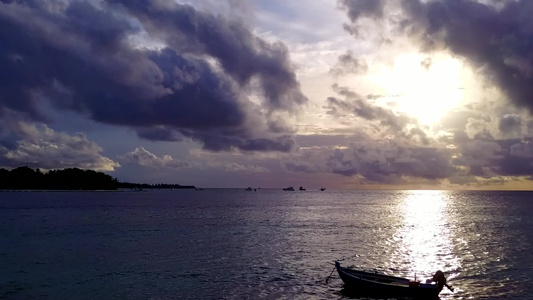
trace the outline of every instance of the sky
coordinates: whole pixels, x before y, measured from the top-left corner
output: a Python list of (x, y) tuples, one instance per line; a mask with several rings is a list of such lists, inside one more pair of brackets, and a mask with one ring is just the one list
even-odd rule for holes
[(168, 183), (223, 188), (257, 187), (268, 188), (294, 187), (340, 189), (533, 189), (533, 51), (533, 1), (525, 0), (191, 0), (0, 0), (0, 167), (10, 169), (25, 165), (43, 170), (74, 168), (98, 170), (125, 182)]

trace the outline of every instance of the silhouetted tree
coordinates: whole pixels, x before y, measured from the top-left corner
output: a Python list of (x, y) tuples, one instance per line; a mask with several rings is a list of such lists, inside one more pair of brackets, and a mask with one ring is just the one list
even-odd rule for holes
[(7, 180), (7, 184), (9, 188), (16, 189), (36, 189), (40, 188), (43, 181), (43, 175), (38, 169), (34, 170), (26, 166), (22, 166), (24, 167), (19, 167), (10, 171)]
[(119, 187), (119, 183), (117, 179), (103, 173), (90, 170), (83, 170), (76, 168), (72, 168), (61, 170), (52, 170), (45, 174), (41, 173), (39, 169), (35, 170), (25, 166), (8, 171), (4, 169), (0, 169), (0, 189), (42, 189), (65, 190), (115, 190)]
[(7, 170), (3, 168), (1, 168), (0, 171), (0, 189), (7, 189), (9, 184), (8, 185), (9, 176), (10, 172)]
[(6, 189), (19, 190), (23, 189), (28, 190), (38, 189), (47, 190), (115, 190), (119, 188), (162, 189), (195, 189), (195, 186), (184, 186), (177, 184), (158, 184), (134, 183), (120, 182), (116, 179), (104, 173), (91, 170), (83, 170), (76, 168), (71, 168), (60, 170), (52, 170), (46, 173), (42, 173), (39, 169), (33, 170), (27, 166), (23, 166), (10, 170), (0, 169), (0, 189)]

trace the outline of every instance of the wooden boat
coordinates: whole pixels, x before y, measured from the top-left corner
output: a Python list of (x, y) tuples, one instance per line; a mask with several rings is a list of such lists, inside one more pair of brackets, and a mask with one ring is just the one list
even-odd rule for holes
[(442, 282), (422, 283), (404, 278), (368, 272), (356, 270), (350, 268), (342, 267), (338, 261), (335, 261), (335, 266), (340, 277), (344, 283), (344, 288), (362, 295), (382, 297), (405, 297), (421, 299), (436, 299), (446, 283)]

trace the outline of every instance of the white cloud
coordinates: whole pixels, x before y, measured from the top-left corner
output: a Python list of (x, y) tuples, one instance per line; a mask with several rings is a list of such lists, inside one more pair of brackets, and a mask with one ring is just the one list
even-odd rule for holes
[(23, 138), (15, 143), (16, 146), (11, 148), (3, 147), (1, 152), (3, 159), (7, 160), (4, 164), (8, 161), (10, 166), (25, 165), (47, 169), (77, 168), (97, 170), (98, 171), (112, 171), (120, 165), (112, 160), (99, 154), (103, 149), (96, 143), (88, 140), (84, 133), (79, 133), (72, 135), (61, 132), (56, 132), (46, 125), (23, 122), (21, 121), (16, 129), (17, 133)]
[(159, 157), (142, 147), (139, 147), (134, 150), (123, 155), (119, 158), (126, 164), (143, 166), (157, 168), (186, 168), (191, 166), (191, 164), (185, 161), (177, 160), (173, 159), (171, 155), (164, 155)]

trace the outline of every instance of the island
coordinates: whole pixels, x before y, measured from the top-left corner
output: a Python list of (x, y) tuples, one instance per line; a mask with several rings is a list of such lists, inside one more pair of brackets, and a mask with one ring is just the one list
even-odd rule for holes
[(77, 168), (70, 168), (59, 170), (51, 170), (47, 172), (43, 172), (39, 169), (33, 169), (27, 166), (23, 166), (10, 170), (0, 168), (0, 190), (107, 190), (130, 189), (195, 189), (195, 186), (187, 186), (176, 184), (155, 184), (137, 183), (121, 182), (111, 176), (104, 173), (91, 170), (84, 170)]

